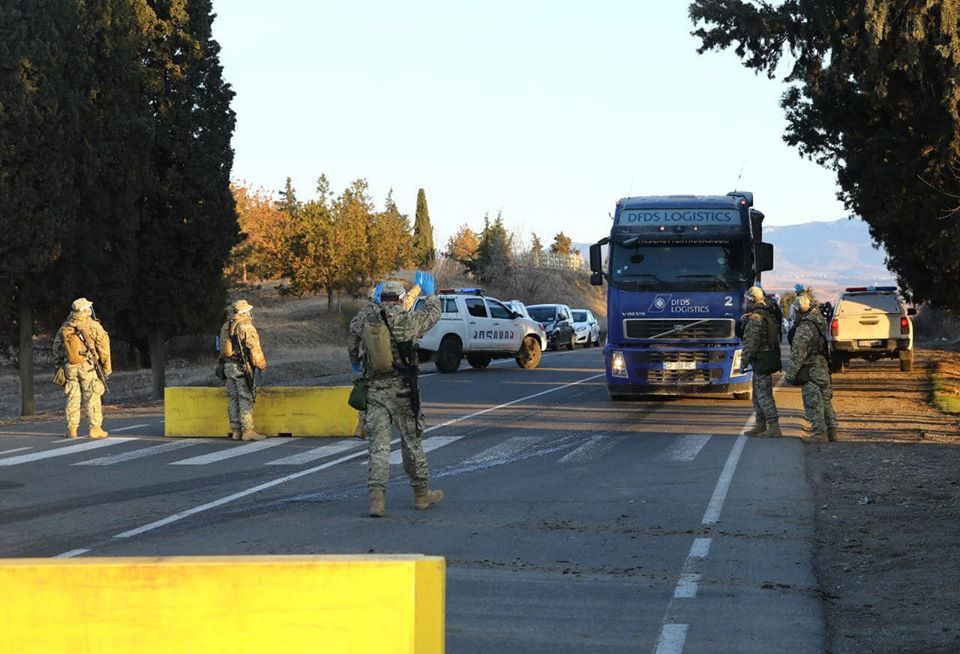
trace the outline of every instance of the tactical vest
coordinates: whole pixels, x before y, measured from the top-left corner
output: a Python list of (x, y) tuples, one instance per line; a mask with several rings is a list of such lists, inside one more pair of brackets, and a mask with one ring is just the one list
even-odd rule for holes
[(81, 337), (80, 329), (73, 325), (64, 326), (63, 333), (63, 342), (67, 357), (68, 363), (72, 365), (77, 365), (86, 361), (87, 348), (84, 343)]
[(389, 329), (380, 316), (373, 314), (364, 322), (361, 332), (361, 339), (367, 356), (373, 369), (373, 374), (382, 374), (394, 372), (393, 362), (392, 339)]
[(782, 362), (779, 344), (780, 338), (780, 326), (772, 310), (760, 307), (750, 312), (759, 315), (765, 323), (767, 332), (766, 345), (753, 356), (753, 368), (755, 373), (767, 375), (772, 374), (782, 369)]

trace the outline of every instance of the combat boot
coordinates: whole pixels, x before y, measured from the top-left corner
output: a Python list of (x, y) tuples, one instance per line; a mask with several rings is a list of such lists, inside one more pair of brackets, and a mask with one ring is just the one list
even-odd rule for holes
[(755, 426), (749, 430), (745, 431), (743, 435), (750, 436), (759, 436), (763, 434), (767, 429), (767, 424), (765, 420), (757, 420)]
[(78, 438), (78, 426), (67, 426), (67, 438)]
[(250, 430), (244, 430), (242, 431), (240, 440), (245, 441), (259, 441), (264, 440), (266, 436), (258, 433), (252, 429)]
[(232, 429), (232, 432), (230, 436), (231, 440), (239, 441), (242, 440), (242, 431), (239, 429)]
[(438, 503), (442, 500), (444, 495), (442, 490), (431, 490), (427, 488), (419, 488), (415, 490), (415, 508), (418, 510), (423, 510), (428, 508), (432, 505)]
[(385, 493), (383, 489), (371, 489), (370, 494), (369, 515), (372, 517), (382, 517), (385, 513)]
[(89, 438), (93, 439), (97, 439), (106, 438), (109, 434), (99, 426), (91, 426), (89, 432)]
[(783, 435), (778, 421), (773, 421), (768, 424), (768, 429), (760, 436), (766, 438), (781, 438)]
[(815, 432), (808, 436), (804, 436), (801, 440), (805, 443), (810, 444), (824, 444), (828, 442), (828, 432), (826, 430), (818, 432)]
[(838, 426), (832, 426), (828, 427), (827, 434), (828, 439), (831, 443), (838, 440)]

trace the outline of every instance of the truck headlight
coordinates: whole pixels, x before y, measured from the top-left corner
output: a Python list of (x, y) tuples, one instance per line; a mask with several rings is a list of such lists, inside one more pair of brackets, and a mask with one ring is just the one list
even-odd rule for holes
[(731, 372), (731, 376), (738, 375), (741, 367), (742, 357), (742, 350), (738, 349), (733, 353)]
[(611, 374), (615, 377), (627, 378), (628, 376), (627, 370), (623, 353), (619, 351), (614, 351), (611, 355)]

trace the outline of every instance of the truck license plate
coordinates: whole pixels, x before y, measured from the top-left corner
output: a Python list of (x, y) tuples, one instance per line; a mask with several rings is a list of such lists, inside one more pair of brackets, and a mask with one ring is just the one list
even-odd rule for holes
[(663, 370), (692, 370), (696, 369), (696, 362), (691, 361), (689, 362), (663, 362)]
[(882, 347), (885, 343), (881, 340), (860, 340), (858, 342), (859, 346), (864, 347)]

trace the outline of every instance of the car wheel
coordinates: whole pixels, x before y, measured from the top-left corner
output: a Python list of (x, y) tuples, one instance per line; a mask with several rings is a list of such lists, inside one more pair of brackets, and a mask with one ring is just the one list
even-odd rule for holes
[(442, 373), (451, 373), (456, 372), (459, 368), (462, 356), (462, 344), (459, 338), (454, 335), (447, 335), (443, 339), (435, 356), (435, 365), (438, 371)]
[(542, 354), (540, 342), (535, 336), (527, 336), (524, 339), (519, 353), (516, 358), (517, 365), (524, 369), (535, 369), (539, 364)]
[(570, 351), (574, 350), (576, 345), (576, 337), (575, 333), (571, 333), (568, 342), (567, 346)]
[(901, 371), (908, 372), (913, 371), (914, 355), (913, 351), (901, 351), (899, 354), (900, 363), (900, 367)]
[(466, 358), (471, 367), (478, 369), (482, 369), (488, 367), (492, 359), (492, 357), (488, 355), (468, 354)]

